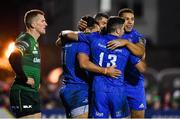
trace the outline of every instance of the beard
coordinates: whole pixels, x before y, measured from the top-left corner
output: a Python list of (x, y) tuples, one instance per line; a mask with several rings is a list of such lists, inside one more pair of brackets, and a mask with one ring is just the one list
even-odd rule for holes
[(107, 28), (105, 27), (104, 26), (101, 30), (101, 34), (103, 35), (107, 34)]
[(127, 33), (131, 32), (133, 28), (124, 28), (125, 33)]

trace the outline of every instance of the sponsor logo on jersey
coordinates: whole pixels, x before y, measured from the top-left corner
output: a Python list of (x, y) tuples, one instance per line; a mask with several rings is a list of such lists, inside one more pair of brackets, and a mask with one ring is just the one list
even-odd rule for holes
[(72, 47), (72, 44), (66, 44), (65, 47)]
[(38, 54), (37, 48), (35, 46), (32, 52), (34, 54)]
[(106, 46), (100, 43), (98, 43), (98, 46), (104, 48), (106, 48)]
[(37, 50), (36, 46), (35, 48), (34, 46), (34, 50)]
[(38, 51), (32, 51), (33, 54), (38, 54)]
[(142, 104), (138, 106), (140, 107), (138, 108), (144, 108), (144, 104)]
[(104, 114), (96, 111), (96, 115), (99, 117), (103, 117)]
[(34, 58), (33, 59), (33, 63), (40, 63), (40, 58), (36, 58), (38, 57)]
[(116, 117), (120, 117), (122, 115), (122, 111), (117, 111), (116, 113)]
[(140, 37), (139, 39), (139, 43), (143, 44), (144, 46), (146, 43), (146, 42), (145, 38)]
[(81, 101), (84, 103), (88, 103), (88, 99), (83, 100), (85, 101)]
[(122, 49), (116, 49), (113, 51), (118, 52), (122, 52)]
[(19, 106), (11, 106), (12, 109), (19, 109)]
[(32, 105), (23, 105), (23, 108), (27, 109), (32, 108)]

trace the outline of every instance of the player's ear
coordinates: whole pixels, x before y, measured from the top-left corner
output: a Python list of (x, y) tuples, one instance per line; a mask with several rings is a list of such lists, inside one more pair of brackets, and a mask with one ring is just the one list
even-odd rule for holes
[(30, 25), (31, 28), (35, 28), (36, 23), (34, 22), (33, 21)]
[(115, 30), (117, 34), (120, 34), (121, 33), (121, 29), (120, 28), (116, 28), (116, 30)]

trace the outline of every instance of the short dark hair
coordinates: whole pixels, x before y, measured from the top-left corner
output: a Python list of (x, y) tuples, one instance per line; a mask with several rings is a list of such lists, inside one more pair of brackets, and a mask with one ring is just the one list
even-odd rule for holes
[(125, 20), (117, 16), (113, 16), (109, 18), (107, 24), (107, 32), (110, 33), (114, 32), (116, 30), (117, 26), (122, 25), (124, 24)]
[(38, 15), (39, 14), (44, 15), (46, 14), (42, 11), (37, 9), (32, 9), (34, 10), (30, 10), (25, 13), (24, 18), (24, 23), (27, 28), (33, 27), (31, 26), (32, 22), (32, 19)]
[(93, 17), (89, 16), (83, 16), (81, 19), (87, 22), (87, 28), (94, 27), (95, 24), (98, 24)]
[(107, 13), (102, 13), (100, 12), (94, 15), (94, 19), (97, 21), (102, 19), (102, 17), (107, 18), (108, 20), (109, 16)]
[(123, 16), (123, 13), (130, 13), (134, 14), (134, 11), (132, 9), (128, 8), (122, 8), (124, 9), (120, 9), (118, 13), (118, 16), (121, 17)]

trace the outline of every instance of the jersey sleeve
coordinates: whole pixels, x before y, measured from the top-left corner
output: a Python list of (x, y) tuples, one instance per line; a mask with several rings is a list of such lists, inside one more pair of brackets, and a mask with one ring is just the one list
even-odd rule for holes
[(135, 36), (133, 44), (134, 43), (140, 43), (144, 45), (145, 46), (146, 45), (146, 41), (145, 37), (136, 30), (134, 29), (132, 34)]
[(80, 33), (78, 33), (78, 41), (83, 42), (89, 43), (89, 38), (90, 40), (89, 36), (90, 38), (90, 34)]
[(140, 62), (141, 59), (140, 58), (136, 56), (131, 54), (129, 58), (130, 58), (130, 63), (133, 65), (135, 65)]
[(142, 36), (138, 36), (138, 38), (137, 38), (139, 43), (144, 44), (142, 45), (146, 46), (146, 39)]
[(90, 54), (90, 49), (88, 44), (84, 42), (81, 42), (77, 45), (79, 45), (78, 48), (78, 53), (83, 53), (89, 56)]
[(26, 52), (30, 49), (30, 42), (26, 39), (20, 39), (22, 40), (17, 40), (15, 44), (16, 47), (24, 54)]
[(143, 44), (145, 46), (146, 45), (146, 41), (145, 37), (141, 34), (137, 32), (135, 34), (137, 41), (135, 42)]
[(101, 34), (100, 36), (99, 32), (94, 32), (90, 33), (78, 33), (78, 41), (85, 42), (89, 44), (98, 38), (100, 38)]

